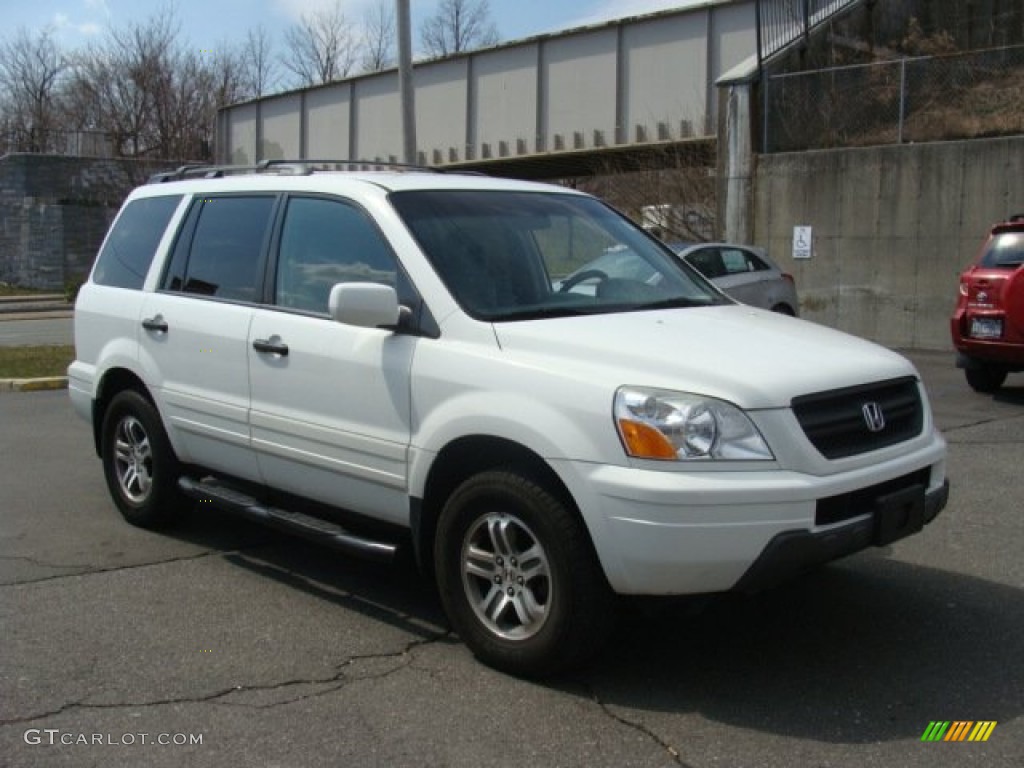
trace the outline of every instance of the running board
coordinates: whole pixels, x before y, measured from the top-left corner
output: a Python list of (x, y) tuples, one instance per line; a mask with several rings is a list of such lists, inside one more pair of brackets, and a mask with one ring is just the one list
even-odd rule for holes
[(198, 481), (189, 477), (180, 477), (177, 485), (186, 495), (199, 501), (210, 502), (224, 510), (259, 523), (327, 545), (351, 555), (380, 562), (391, 562), (398, 548), (395, 544), (369, 539), (355, 534), (336, 524), (317, 517), (264, 505), (256, 499), (229, 487), (210, 481)]

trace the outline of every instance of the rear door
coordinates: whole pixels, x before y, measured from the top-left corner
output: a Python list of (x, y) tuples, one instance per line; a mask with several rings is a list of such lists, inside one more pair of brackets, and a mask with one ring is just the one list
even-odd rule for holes
[(265, 255), (278, 196), (264, 195), (216, 195), (194, 200), (174, 246), (170, 262), (157, 291), (147, 296), (142, 311), (141, 361), (148, 380), (152, 383), (180, 459), (249, 480), (259, 480), (258, 466), (252, 448), (248, 420), (249, 396), (249, 330), (256, 300), (261, 291)]
[(293, 195), (284, 203), (283, 220), (275, 246), (266, 306), (256, 310), (249, 333), (252, 436), (263, 478), (271, 487), (407, 526), (406, 469), (411, 430), (410, 368), (419, 339), (387, 330), (343, 325), (328, 318), (328, 296), (333, 285), (345, 282), (377, 282), (397, 287), (400, 300), (409, 305), (409, 287), (390, 248), (370, 216), (353, 203), (337, 197)]

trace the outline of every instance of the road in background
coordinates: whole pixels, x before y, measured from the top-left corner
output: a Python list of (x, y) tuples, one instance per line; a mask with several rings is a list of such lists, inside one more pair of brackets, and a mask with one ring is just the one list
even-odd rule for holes
[[(996, 398), (970, 391), (948, 354), (912, 354), (928, 385), (937, 419), (950, 443), (951, 506), (918, 536), (851, 557), (761, 596), (643, 602), (629, 606), (611, 648), (593, 669), (563, 680), (538, 685), (501, 675), (477, 664), (447, 626), (433, 590), (410, 570), (371, 565), (196, 507), (171, 532), (147, 532), (124, 524), (109, 499), (87, 425), (72, 413), (65, 393), (0, 394), (0, 627), (0, 763), (11, 766), (349, 765), (414, 766), (789, 766), (1020, 767), (1024, 753), (1024, 517), (1021, 513), (1021, 467), (1024, 462), (1024, 376), (1015, 376)], [(920, 738), (934, 720), (991, 720), (999, 723), (985, 743), (925, 743)], [(162, 733), (203, 742), (184, 746), (153, 744)]]
[(0, 315), (0, 346), (43, 345), (73, 345), (73, 320), (66, 312), (54, 317), (27, 316), (7, 317)]

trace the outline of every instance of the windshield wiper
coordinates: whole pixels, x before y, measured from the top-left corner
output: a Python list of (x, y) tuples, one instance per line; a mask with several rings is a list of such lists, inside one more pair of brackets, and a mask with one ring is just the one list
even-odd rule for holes
[(673, 298), (632, 306), (630, 311), (643, 311), (665, 309), (684, 308), (713, 306), (721, 303), (715, 300), (707, 301), (682, 297), (673, 297)]
[(529, 307), (504, 313), (491, 319), (491, 322), (514, 321), (570, 317), (599, 314), (609, 311), (609, 307), (605, 305), (599, 305), (595, 307), (575, 305), (559, 305), (555, 306)]

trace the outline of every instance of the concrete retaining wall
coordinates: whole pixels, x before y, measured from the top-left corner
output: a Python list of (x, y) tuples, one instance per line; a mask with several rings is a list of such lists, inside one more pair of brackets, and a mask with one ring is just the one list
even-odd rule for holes
[(105, 159), (25, 154), (12, 154), (0, 158), (0, 281), (32, 288), (61, 291), (69, 283), (83, 279), (91, 267), (106, 230), (127, 194), (153, 173), (173, 167), (173, 163), (155, 163), (124, 159)]
[[(990, 224), (1024, 210), (1024, 136), (998, 139), (766, 155), (758, 157), (754, 185), (754, 242), (768, 247), (773, 257), (796, 278), (804, 317), (895, 347), (951, 350), (947, 321), (955, 302), (959, 272), (972, 260)], [(813, 226), (813, 256), (807, 260), (793, 260), (793, 227)]]

